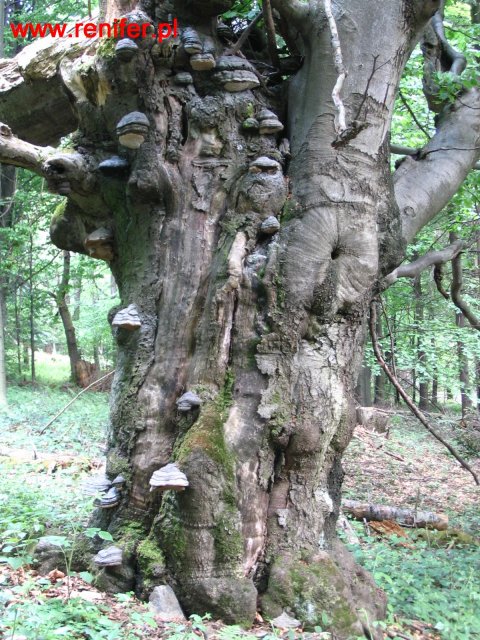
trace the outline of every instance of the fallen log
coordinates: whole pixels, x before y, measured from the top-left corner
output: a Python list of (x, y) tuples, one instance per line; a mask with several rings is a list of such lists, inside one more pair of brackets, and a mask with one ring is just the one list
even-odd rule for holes
[(342, 500), (342, 507), (343, 511), (351, 515), (356, 519), (361, 520), (373, 520), (377, 521), (388, 520), (393, 520), (406, 527), (429, 528), (439, 530), (446, 530), (448, 527), (448, 516), (444, 514), (437, 514), (430, 512), (399, 508), (391, 506), (365, 503), (352, 500)]

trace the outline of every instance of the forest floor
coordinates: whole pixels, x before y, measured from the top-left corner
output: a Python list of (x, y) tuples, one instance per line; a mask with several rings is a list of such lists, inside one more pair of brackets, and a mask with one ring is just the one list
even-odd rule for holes
[[(9, 409), (0, 413), (0, 638), (8, 640), (53, 640), (60, 637), (123, 640), (143, 638), (174, 640), (219, 640), (327, 639), (331, 636), (317, 627), (313, 633), (278, 629), (259, 619), (250, 631), (194, 616), (187, 622), (160, 622), (147, 607), (128, 594), (106, 595), (93, 587), (89, 573), (77, 575), (54, 571), (47, 576), (38, 576), (32, 564), (31, 550), (40, 536), (62, 533), (60, 541), (66, 555), (77, 537), (84, 534), (91, 501), (81, 494), (80, 485), (87, 475), (101, 468), (109, 404), (105, 393), (87, 393), (43, 433), (44, 426), (75, 394), (74, 389), (24, 386), (10, 388)], [(352, 499), (449, 514), (450, 527), (471, 534), (475, 539), (464, 539), (453, 531), (445, 535), (423, 530), (406, 530), (393, 537), (379, 537), (361, 522), (350, 521), (359, 543), (349, 546), (358, 561), (371, 571), (379, 585), (386, 590), (389, 600), (388, 620), (383, 626), (386, 638), (420, 640), (472, 640), (480, 638), (480, 545), (474, 543), (480, 535), (479, 492), (468, 473), (410, 416), (402, 411), (394, 415), (388, 437), (358, 426), (345, 457), (344, 496)], [(457, 415), (433, 417), (438, 428), (480, 473), (480, 459), (464, 448)]]

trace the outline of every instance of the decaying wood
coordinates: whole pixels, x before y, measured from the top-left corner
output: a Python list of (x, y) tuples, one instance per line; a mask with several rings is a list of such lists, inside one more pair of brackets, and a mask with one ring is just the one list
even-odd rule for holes
[(417, 511), (410, 509), (405, 509), (392, 506), (364, 503), (357, 501), (344, 499), (342, 502), (342, 508), (344, 512), (352, 515), (355, 519), (362, 520), (375, 521), (392, 520), (404, 526), (420, 528), (432, 528), (438, 530), (446, 530), (448, 527), (448, 516), (444, 514), (440, 514), (424, 511)]

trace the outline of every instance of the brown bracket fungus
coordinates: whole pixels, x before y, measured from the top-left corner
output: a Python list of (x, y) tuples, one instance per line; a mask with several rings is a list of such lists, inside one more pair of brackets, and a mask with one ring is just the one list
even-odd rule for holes
[(130, 62), (138, 53), (139, 49), (137, 45), (134, 41), (129, 38), (125, 38), (118, 41), (115, 48), (115, 54), (116, 58), (122, 62)]
[(191, 410), (200, 406), (201, 404), (201, 399), (197, 395), (192, 392), (188, 391), (189, 392), (184, 393), (181, 397), (177, 399), (176, 403), (178, 411), (183, 412), (187, 412)]
[(117, 124), (116, 130), (119, 141), (121, 145), (130, 149), (138, 149), (144, 142), (149, 130), (150, 124), (146, 115), (136, 111), (125, 115)]
[(106, 548), (99, 551), (93, 559), (93, 561), (97, 566), (102, 567), (108, 567), (121, 566), (123, 561), (123, 553), (121, 548), (115, 546), (111, 546)]
[(223, 88), (227, 91), (232, 92), (238, 92), (258, 87), (260, 83), (255, 72), (254, 68), (246, 59), (235, 56), (223, 56), (218, 59), (215, 76), (218, 82), (222, 84)]
[(283, 130), (284, 127), (276, 115), (271, 111), (267, 109), (263, 109), (258, 115), (259, 126), (259, 130), (260, 134), (274, 134)]
[(129, 168), (129, 163), (125, 158), (118, 156), (113, 156), (103, 161), (98, 165), (98, 169), (105, 177), (120, 177), (124, 176), (127, 172)]
[(270, 216), (263, 221), (260, 228), (262, 233), (268, 235), (272, 235), (278, 232), (280, 228), (280, 223), (275, 216)]
[(106, 261), (110, 261), (114, 258), (113, 247), (113, 234), (110, 230), (103, 228), (99, 228), (88, 235), (84, 241), (84, 245), (90, 257), (101, 259)]
[(112, 326), (118, 327), (125, 330), (130, 331), (135, 331), (141, 327), (141, 322), (136, 305), (132, 304), (125, 308), (118, 311), (115, 315), (112, 322)]
[(120, 493), (117, 488), (111, 487), (105, 494), (105, 495), (95, 501), (96, 505), (103, 509), (107, 509), (115, 507), (119, 504), (120, 500)]
[(163, 491), (169, 490), (182, 491), (190, 485), (185, 474), (173, 463), (170, 463), (154, 472), (150, 480), (150, 491), (158, 490)]

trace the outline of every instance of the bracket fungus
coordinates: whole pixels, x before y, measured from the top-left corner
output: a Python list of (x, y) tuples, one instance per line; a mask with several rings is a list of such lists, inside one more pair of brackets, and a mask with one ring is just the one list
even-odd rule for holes
[(223, 56), (218, 59), (215, 74), (217, 81), (221, 83), (226, 91), (233, 92), (238, 92), (258, 87), (260, 83), (253, 66), (245, 59), (237, 56)]
[(194, 393), (189, 391), (184, 393), (181, 397), (177, 399), (176, 403), (178, 411), (183, 412), (187, 412), (191, 410), (200, 406), (201, 404), (201, 399)]
[(121, 475), (117, 475), (112, 481), (110, 486), (114, 487), (120, 491), (122, 490), (126, 482), (125, 478)]
[(242, 127), (244, 130), (251, 131), (257, 131), (259, 128), (259, 123), (257, 119), (250, 117), (251, 118), (246, 118), (242, 123)]
[(112, 508), (118, 505), (120, 501), (120, 493), (116, 487), (111, 487), (103, 496), (95, 501), (96, 505), (103, 509), (107, 509)]
[(123, 176), (128, 171), (129, 165), (127, 159), (119, 156), (113, 156), (106, 159), (99, 163), (98, 169), (104, 176), (111, 177)]
[(188, 72), (180, 71), (174, 76), (174, 80), (176, 84), (183, 86), (185, 86), (189, 85), (193, 83), (193, 79), (192, 75)]
[(275, 174), (281, 170), (281, 166), (278, 162), (273, 159), (266, 156), (261, 156), (250, 163), (249, 168), (249, 173), (260, 173)]
[(146, 115), (140, 112), (135, 111), (128, 114), (121, 118), (116, 127), (116, 132), (121, 145), (130, 149), (138, 149), (144, 142), (149, 130), (150, 124)]
[(283, 130), (283, 125), (278, 118), (275, 113), (267, 109), (263, 109), (257, 116), (259, 123), (259, 134), (274, 134)]
[(268, 235), (272, 235), (278, 232), (280, 228), (280, 223), (275, 216), (270, 216), (265, 219), (262, 223), (260, 228), (262, 233)]
[(102, 567), (106, 567), (121, 566), (123, 561), (123, 553), (121, 548), (115, 546), (111, 546), (101, 550), (97, 553), (93, 559), (93, 561), (97, 566)]
[(103, 474), (98, 474), (90, 477), (85, 480), (82, 485), (82, 489), (85, 495), (93, 496), (99, 493), (105, 492), (111, 487), (111, 483), (107, 476)]
[(203, 48), (202, 42), (199, 37), (197, 32), (191, 27), (186, 27), (183, 31), (181, 35), (181, 39), (183, 46), (184, 50), (190, 55), (194, 55), (202, 52)]
[(182, 491), (190, 485), (185, 474), (179, 469), (175, 463), (170, 463), (154, 472), (150, 480), (150, 491), (158, 490), (163, 491), (169, 490)]
[(192, 68), (197, 71), (207, 71), (212, 69), (216, 67), (216, 63), (213, 53), (204, 52), (192, 55), (190, 59), (190, 63)]
[(107, 261), (111, 261), (114, 257), (113, 248), (113, 233), (108, 229), (102, 227), (89, 234), (84, 241), (84, 245), (88, 253), (91, 257)]
[(140, 328), (142, 323), (141, 322), (137, 308), (135, 304), (131, 304), (125, 308), (118, 311), (115, 315), (112, 322), (112, 326), (118, 327), (125, 330), (130, 331), (134, 331)]
[(122, 62), (130, 62), (138, 53), (139, 49), (137, 45), (134, 41), (129, 38), (123, 38), (117, 42), (115, 49), (115, 54), (116, 58)]

